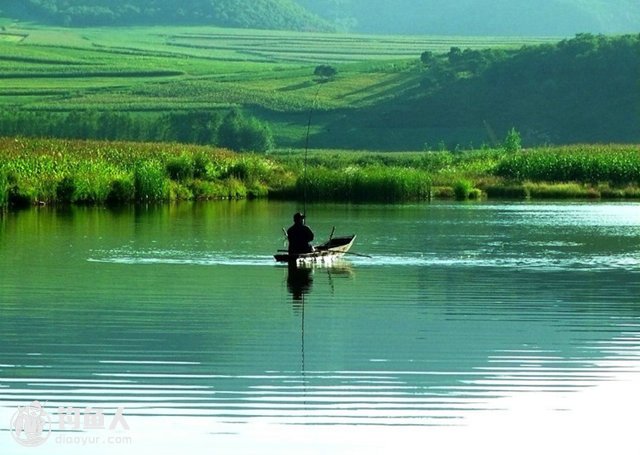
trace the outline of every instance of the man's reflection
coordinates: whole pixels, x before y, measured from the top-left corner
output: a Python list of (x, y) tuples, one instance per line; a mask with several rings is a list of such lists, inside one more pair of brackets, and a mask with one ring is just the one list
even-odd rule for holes
[(311, 291), (313, 280), (313, 268), (298, 268), (295, 264), (288, 267), (287, 284), (288, 289), (291, 294), (294, 301), (303, 301), (304, 296)]

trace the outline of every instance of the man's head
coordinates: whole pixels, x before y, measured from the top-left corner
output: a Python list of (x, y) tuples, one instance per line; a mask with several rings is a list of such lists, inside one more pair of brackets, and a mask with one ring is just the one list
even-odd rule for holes
[(294, 214), (293, 219), (295, 223), (303, 223), (304, 221), (305, 216), (302, 213), (298, 212)]

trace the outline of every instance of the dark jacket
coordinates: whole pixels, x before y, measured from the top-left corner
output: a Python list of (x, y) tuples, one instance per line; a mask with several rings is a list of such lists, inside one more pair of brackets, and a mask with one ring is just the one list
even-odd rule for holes
[(289, 249), (288, 247), (289, 254), (298, 254), (311, 252), (313, 249), (310, 243), (314, 239), (314, 235), (311, 229), (307, 226), (301, 223), (296, 223), (287, 230), (287, 234), (289, 243)]

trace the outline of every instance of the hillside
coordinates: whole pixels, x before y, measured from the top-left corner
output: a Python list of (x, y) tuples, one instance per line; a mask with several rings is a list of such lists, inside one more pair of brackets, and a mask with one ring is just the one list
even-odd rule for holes
[(185, 24), (201, 24), (232, 27), (264, 29), (303, 30), (332, 30), (327, 22), (310, 13), (292, 0), (185, 0), (178, 2), (171, 0), (21, 0), (0, 6), (0, 16), (4, 15), (18, 19), (48, 24), (72, 26), (139, 25)]
[(445, 2), (438, 0), (396, 0), (392, 2), (384, 0), (298, 0), (303, 6), (334, 23), (338, 27), (352, 31), (382, 34), (414, 34), (431, 35), (435, 34), (460, 35), (569, 36), (583, 32), (611, 34), (616, 33), (633, 33), (640, 30), (640, 3), (636, 0), (505, 0), (452, 0)]
[[(373, 107), (350, 114), (350, 130), (355, 141), (349, 145), (353, 148), (365, 148), (375, 143), (377, 147), (392, 149), (400, 143), (406, 148), (416, 148), (426, 144), (430, 149), (442, 144), (450, 148), (484, 144), (497, 145), (512, 126), (521, 132), (525, 145), (624, 142), (632, 143), (640, 141), (640, 35), (610, 37), (583, 34), (556, 44), (528, 46), (516, 51), (498, 50), (464, 50), (454, 47), (445, 55), (426, 53), (422, 56), (423, 68), (419, 85)], [(327, 134), (315, 139), (328, 147), (345, 122), (341, 120), (327, 127)]]
[[(520, 39), (374, 36), (228, 29), (205, 27), (157, 27), (70, 29), (6, 23), (0, 37), (0, 135), (48, 136), (153, 141), (173, 141), (221, 144), (222, 122), (232, 108), (240, 109), (252, 130), (258, 131), (268, 124), (277, 148), (303, 147), (309, 110), (313, 109), (310, 143), (312, 148), (411, 150), (496, 145), (513, 126), (522, 134), (524, 146), (586, 142), (640, 142), (640, 34), (612, 37), (586, 34), (560, 42), (552, 39)], [(338, 72), (331, 80), (319, 80), (314, 75), (315, 66), (330, 63)]]

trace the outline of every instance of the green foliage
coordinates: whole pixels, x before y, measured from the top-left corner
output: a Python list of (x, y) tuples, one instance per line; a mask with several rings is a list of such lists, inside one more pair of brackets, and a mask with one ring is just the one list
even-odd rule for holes
[(246, 152), (246, 151), (265, 152), (273, 147), (273, 141), (272, 134), (268, 126), (260, 122), (254, 118), (246, 118), (239, 110), (233, 109), (224, 118), (218, 130), (218, 145), (237, 151)]
[(322, 81), (327, 81), (333, 79), (337, 75), (338, 71), (334, 66), (328, 65), (317, 65), (314, 71), (314, 75), (320, 77)]
[[(403, 115), (398, 116), (406, 123), (406, 119), (419, 119), (421, 125), (444, 124), (459, 131), (474, 125), (485, 125), (476, 134), (476, 140), (496, 140), (493, 130), (506, 130), (516, 124), (522, 133), (521, 139), (529, 145), (586, 142), (634, 142), (640, 140), (640, 132), (634, 112), (640, 104), (640, 91), (638, 87), (638, 69), (640, 65), (640, 35), (610, 37), (582, 34), (555, 44), (528, 46), (513, 51), (461, 49), (453, 46), (445, 57), (436, 58), (423, 72), (422, 95), (414, 101), (400, 100)], [(385, 125), (374, 124), (381, 128), (400, 127), (384, 119)], [(514, 141), (512, 151), (516, 149)]]
[(293, 29), (300, 30), (315, 29), (330, 30), (329, 25), (290, 0), (251, 0), (251, 2), (234, 0), (189, 0), (178, 3), (172, 0), (117, 0), (22, 0), (18, 2), (11, 2), (3, 7), (8, 13), (27, 20), (35, 20), (67, 26), (89, 26), (180, 23), (185, 24), (214, 24), (224, 26), (254, 28)]
[(521, 137), (519, 132), (515, 128), (511, 128), (507, 134), (503, 143), (503, 147), (506, 153), (514, 153), (520, 151), (522, 147), (521, 144)]
[(135, 199), (139, 201), (160, 201), (168, 199), (169, 193), (169, 185), (160, 163), (151, 160), (149, 161), (143, 161), (137, 164), (134, 171), (134, 185)]
[(107, 203), (114, 205), (124, 204), (125, 203), (130, 202), (134, 199), (135, 191), (135, 186), (134, 179), (128, 176), (114, 179), (109, 186), (109, 191), (106, 200)]
[(583, 199), (587, 198), (591, 199), (600, 197), (600, 194), (594, 189), (578, 183), (565, 183), (552, 185), (544, 183), (526, 183), (525, 185), (526, 191), (531, 198), (538, 199)]
[(640, 153), (634, 146), (573, 146), (561, 148), (530, 150), (508, 155), (501, 159), (495, 168), (494, 174), (507, 179), (519, 181), (531, 180), (536, 181), (559, 182), (610, 182), (617, 185), (631, 184), (640, 182)]
[[(207, 147), (167, 144), (0, 138), (0, 201), (11, 207), (32, 205), (36, 202), (67, 202), (92, 204), (163, 201), (174, 199), (199, 199), (253, 197), (303, 198), (306, 190), (308, 200), (327, 200), (361, 202), (397, 202), (429, 199), (435, 197), (478, 199), (482, 197), (540, 198), (547, 197), (640, 197), (640, 153), (632, 146), (583, 146), (570, 148), (536, 149), (507, 154), (502, 150), (485, 150), (469, 152), (433, 152), (391, 153), (312, 151), (308, 155), (306, 180), (304, 176), (304, 151), (291, 151), (273, 155), (237, 154)], [(556, 166), (563, 172), (553, 179)]]
[(273, 147), (273, 136), (268, 126), (251, 116), (247, 117), (234, 110), (224, 118), (226, 122), (231, 117), (235, 118), (233, 125), (225, 124), (217, 113), (209, 111), (175, 112), (155, 117), (143, 118), (130, 113), (117, 113), (90, 111), (73, 111), (68, 113), (13, 111), (0, 111), (0, 135), (20, 135), (28, 137), (48, 137), (86, 139), (128, 140), (174, 142), (200, 144), (217, 144), (219, 136), (226, 146), (236, 151), (267, 151)]
[(421, 53), (420, 59), (423, 64), (423, 65), (428, 66), (434, 63), (434, 53), (431, 51), (425, 51)]
[(166, 170), (170, 179), (177, 181), (184, 181), (188, 179), (192, 179), (194, 177), (195, 169), (194, 162), (190, 156), (186, 154), (183, 154), (177, 157), (170, 158), (166, 165)]
[[(493, 131), (506, 131), (516, 124), (526, 145), (580, 142), (639, 142), (640, 134), (632, 114), (640, 103), (636, 82), (639, 64), (638, 37), (580, 37), (540, 48), (533, 44), (556, 41), (550, 38), (380, 37), (290, 33), (255, 30), (223, 30), (206, 27), (190, 28), (173, 27), (65, 30), (32, 26), (26, 31), (12, 25), (12, 33), (27, 37), (18, 44), (0, 40), (0, 75), (3, 95), (0, 100), (0, 134), (30, 136), (218, 144), (217, 133), (226, 111), (236, 105), (247, 119), (255, 115), (262, 124), (268, 124), (280, 147), (298, 147), (305, 136), (306, 114), (312, 106), (314, 111), (310, 140), (313, 147), (387, 150), (420, 150), (426, 142), (454, 150), (458, 144), (469, 149), (484, 143), (499, 144)], [(309, 73), (314, 71), (308, 56), (340, 69), (340, 75), (318, 93)], [(432, 52), (432, 63), (423, 67), (416, 58), (424, 51)], [(267, 138), (255, 128), (246, 128), (244, 135)], [(452, 46), (459, 49), (451, 64), (447, 56)], [(268, 148), (264, 141), (251, 149)], [(529, 45), (516, 53), (516, 46)]]
[(456, 200), (464, 200), (468, 199), (473, 189), (473, 183), (468, 180), (458, 180), (454, 185), (453, 189)]
[(0, 210), (7, 206), (8, 202), (8, 181), (6, 176), (0, 167)]
[(63, 203), (70, 203), (74, 202), (77, 185), (74, 177), (70, 176), (66, 176), (56, 185), (56, 201)]
[(291, 196), (302, 198), (305, 194), (309, 200), (320, 200), (366, 202), (400, 202), (412, 200), (423, 200), (429, 198), (431, 186), (431, 181), (429, 175), (422, 171), (408, 168), (373, 166), (360, 167), (356, 166), (351, 166), (344, 169), (328, 169), (324, 167), (315, 167), (308, 169), (306, 177), (300, 175)]

